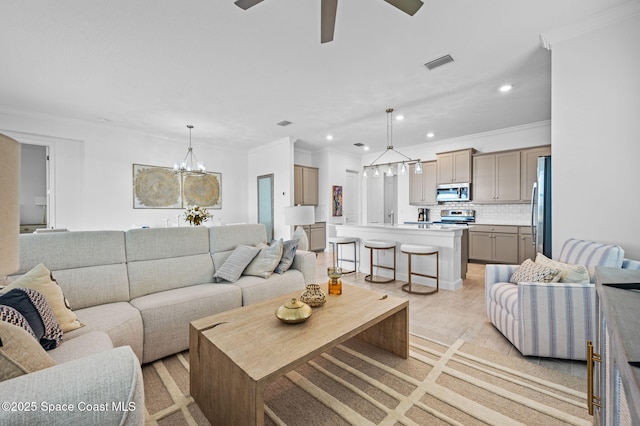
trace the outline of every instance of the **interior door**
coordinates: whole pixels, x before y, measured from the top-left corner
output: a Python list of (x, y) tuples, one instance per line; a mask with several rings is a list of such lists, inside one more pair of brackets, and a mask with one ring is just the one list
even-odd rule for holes
[(273, 181), (274, 175), (272, 174), (266, 175), (258, 176), (257, 180), (258, 208), (258, 223), (261, 223), (265, 225), (268, 240), (271, 241), (274, 237), (274, 227), (273, 223), (274, 219), (273, 208)]
[(397, 175), (389, 176), (385, 174), (384, 179), (384, 218), (383, 223), (388, 223), (397, 224)]

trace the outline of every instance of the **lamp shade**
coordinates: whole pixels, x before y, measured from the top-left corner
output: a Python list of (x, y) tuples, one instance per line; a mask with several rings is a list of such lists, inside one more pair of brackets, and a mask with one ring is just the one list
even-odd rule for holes
[(20, 152), (20, 143), (0, 133), (0, 276), (8, 275), (15, 272), (19, 269), (19, 231), (20, 227), (19, 208)]
[(285, 225), (309, 225), (315, 223), (315, 214), (313, 206), (291, 206), (285, 208)]

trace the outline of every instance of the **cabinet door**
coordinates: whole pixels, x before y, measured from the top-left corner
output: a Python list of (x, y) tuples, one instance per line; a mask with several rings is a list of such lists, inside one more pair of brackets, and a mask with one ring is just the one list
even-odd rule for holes
[(539, 156), (551, 155), (551, 146), (541, 147), (523, 150), (521, 152), (521, 190), (520, 199), (523, 201), (531, 201), (532, 188), (533, 184), (537, 179), (537, 160)]
[(466, 150), (462, 151), (458, 151), (453, 153), (453, 172), (452, 181), (458, 183), (464, 183), (471, 182), (472, 159), (470, 150)]
[(505, 234), (497, 233), (493, 234), (494, 250), (494, 256), (493, 260), (497, 262), (511, 264), (518, 264), (518, 234)]
[[(411, 164), (409, 167), (409, 204), (420, 204), (424, 201), (423, 196), (423, 175), (420, 174), (415, 174), (415, 164)], [(424, 165), (423, 167), (423, 173), (424, 175)]]
[(447, 153), (443, 154), (437, 154), (437, 184), (444, 184), (451, 183), (453, 180), (454, 171), (453, 154), (451, 153)]
[(495, 201), (495, 155), (482, 155), (473, 157), (473, 186), (472, 190), (473, 196), (472, 198), (474, 202), (491, 202)]
[(520, 264), (527, 259), (535, 260), (536, 255), (536, 251), (533, 243), (533, 239), (530, 233), (526, 234), (520, 233), (519, 238), (518, 263)]
[(422, 179), (423, 201), (429, 204), (436, 204), (436, 161), (431, 161), (422, 163), (423, 168)]
[(303, 167), (299, 166), (294, 166), (294, 205), (303, 204)]
[(508, 152), (495, 155), (495, 177), (496, 187), (495, 200), (500, 202), (515, 201), (519, 201), (521, 197), (520, 195), (521, 187), (520, 181), (521, 177), (520, 164), (520, 151)]
[(303, 177), (303, 205), (318, 205), (318, 169), (314, 168), (309, 168), (305, 167), (302, 171)]
[(479, 260), (489, 261), (493, 260), (493, 241), (491, 233), (479, 232), (469, 232), (469, 258)]

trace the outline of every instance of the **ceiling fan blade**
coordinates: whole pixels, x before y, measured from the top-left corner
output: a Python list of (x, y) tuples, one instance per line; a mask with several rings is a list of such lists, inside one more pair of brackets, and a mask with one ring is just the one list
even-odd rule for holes
[(336, 16), (337, 10), (337, 4), (338, 0), (321, 0), (321, 43), (329, 42), (333, 40), (335, 25)]
[(388, 3), (394, 6), (404, 12), (412, 16), (420, 9), (424, 2), (420, 0), (384, 0)]
[(237, 0), (233, 3), (235, 4), (242, 9), (245, 10), (249, 9), (249, 8), (254, 6), (264, 0)]

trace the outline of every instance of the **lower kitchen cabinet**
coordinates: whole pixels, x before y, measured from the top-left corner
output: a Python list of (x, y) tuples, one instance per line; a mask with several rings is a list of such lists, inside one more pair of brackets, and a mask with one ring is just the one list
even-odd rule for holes
[(475, 225), (469, 231), (469, 259), (489, 262), (515, 264), (519, 263), (518, 254), (519, 245), (518, 240), (518, 226), (494, 225)]
[(527, 226), (519, 226), (518, 229), (519, 240), (518, 261), (519, 265), (527, 259), (535, 260), (536, 254), (536, 250), (533, 244), (533, 237), (531, 231), (531, 227)]
[(303, 226), (305, 232), (309, 241), (309, 250), (317, 252), (320, 251), (324, 251), (326, 246), (326, 222), (316, 222), (315, 224)]

